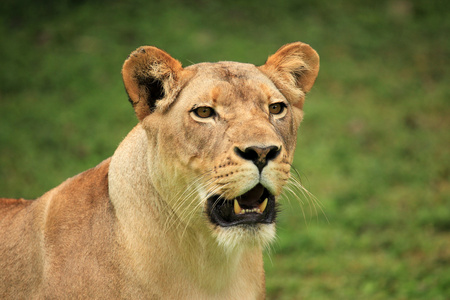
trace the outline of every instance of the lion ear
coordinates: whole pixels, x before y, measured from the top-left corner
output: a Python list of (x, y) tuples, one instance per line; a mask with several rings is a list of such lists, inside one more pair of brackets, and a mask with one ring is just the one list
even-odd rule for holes
[(175, 84), (179, 74), (183, 69), (181, 63), (165, 52), (155, 47), (147, 46), (143, 46), (132, 52), (125, 62), (122, 69), (122, 74), (124, 83), (129, 99), (133, 106), (137, 117), (140, 121), (153, 112), (157, 106), (157, 102), (169, 95)]
[(297, 42), (282, 46), (277, 52), (269, 57), (264, 65), (258, 68), (271, 79), (284, 96), (296, 106), (302, 109), (305, 94), (311, 90), (319, 71), (319, 57), (316, 51), (307, 44)]

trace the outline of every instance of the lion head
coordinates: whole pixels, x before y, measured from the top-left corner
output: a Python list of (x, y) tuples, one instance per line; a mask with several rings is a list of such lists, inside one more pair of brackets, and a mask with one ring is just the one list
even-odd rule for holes
[(185, 68), (167, 53), (154, 47), (142, 47), (133, 52), (125, 62), (122, 71), (125, 87), (136, 114), (148, 138), (148, 155), (149, 178), (154, 188), (171, 214), (170, 219), (194, 230), (210, 232), (221, 245), (233, 248), (239, 245), (262, 245), (272, 240), (275, 234), (275, 225), (278, 199), (290, 176), (290, 170), (296, 144), (297, 130), (303, 117), (303, 106), (305, 95), (312, 87), (319, 70), (319, 56), (309, 45), (298, 42), (283, 46), (261, 66), (232, 62), (205, 63), (195, 64)]

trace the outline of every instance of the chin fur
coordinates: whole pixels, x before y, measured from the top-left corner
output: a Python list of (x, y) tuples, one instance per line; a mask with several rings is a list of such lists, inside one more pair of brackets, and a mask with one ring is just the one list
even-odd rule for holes
[(226, 227), (217, 226), (214, 230), (218, 244), (228, 251), (233, 251), (242, 248), (249, 248), (253, 247), (266, 248), (274, 239), (276, 235), (275, 223), (270, 224), (241, 225)]

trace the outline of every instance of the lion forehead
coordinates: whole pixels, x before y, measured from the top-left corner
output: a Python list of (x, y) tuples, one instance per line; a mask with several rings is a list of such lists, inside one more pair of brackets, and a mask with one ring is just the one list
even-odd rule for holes
[(209, 62), (196, 64), (186, 67), (186, 70), (191, 70), (195, 71), (199, 75), (204, 75), (211, 76), (216, 79), (223, 80), (230, 80), (234, 78), (243, 79), (253, 78), (259, 76), (264, 76), (262, 72), (259, 71), (255, 65), (247, 63), (234, 62), (230, 61), (220, 61), (222, 62), (208, 63)]
[(273, 82), (254, 65), (250, 64), (225, 61), (227, 62), (209, 63), (201, 63), (185, 68), (195, 73), (184, 87), (183, 92), (192, 93), (188, 98), (203, 98), (203, 100), (211, 100), (213, 103), (219, 99), (229, 98), (254, 101), (261, 100), (266, 100), (274, 97), (279, 98), (284, 98)]
[(251, 80), (271, 84), (271, 87), (275, 88), (275, 86), (271, 80), (253, 64), (236, 62), (226, 61), (220, 61), (222, 62), (210, 63), (201, 63), (189, 66), (185, 69), (194, 71), (195, 75), (192, 79), (199, 78), (212, 80), (219, 81), (223, 81), (233, 83)]

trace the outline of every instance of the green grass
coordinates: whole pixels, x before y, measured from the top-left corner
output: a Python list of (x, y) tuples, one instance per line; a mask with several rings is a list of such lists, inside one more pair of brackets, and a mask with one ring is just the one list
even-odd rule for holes
[(95, 165), (111, 154), (136, 121), (123, 88), (120, 72), (122, 63), (129, 53), (140, 45), (154, 45), (166, 50), (185, 65), (205, 61), (232, 60), (260, 64), (282, 44), (299, 40), (310, 44), (321, 54), (321, 69), (317, 83), (307, 98), (304, 121), (300, 130), (295, 165), (304, 184), (322, 203), (325, 215), (311, 206), (305, 196), (300, 206), (294, 198), (284, 202), (278, 226), (278, 239), (266, 257), (268, 299), (448, 299), (450, 295), (450, 117), (450, 82), (447, 69), (450, 64), (450, 30), (449, 5), (441, 1), (367, 1), (363, 6), (362, 1), (176, 1), (93, 1), (89, 2), (49, 1), (47, 8), (31, 2), (5, 0), (0, 5), (0, 196), (35, 198), (70, 176)]

